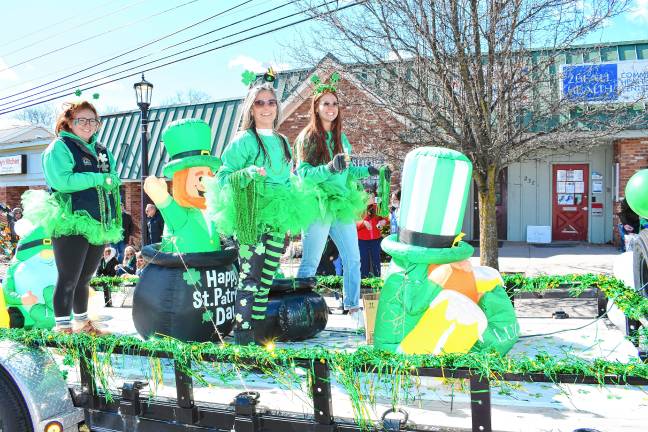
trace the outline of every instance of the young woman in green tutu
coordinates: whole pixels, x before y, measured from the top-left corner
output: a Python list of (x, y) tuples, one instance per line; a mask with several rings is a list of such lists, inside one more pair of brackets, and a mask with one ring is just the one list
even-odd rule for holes
[(343, 308), (349, 311), (357, 326), (361, 326), (360, 295), (360, 257), (356, 225), (368, 203), (368, 197), (357, 180), (378, 174), (380, 170), (371, 166), (358, 167), (350, 165), (351, 145), (342, 130), (342, 119), (336, 87), (337, 78), (335, 73), (331, 80), (333, 84), (318, 84), (315, 88), (310, 111), (310, 122), (302, 131), (296, 140), (297, 172), (307, 183), (315, 185), (321, 210), (320, 217), (302, 233), (303, 254), (297, 277), (314, 277), (329, 235), (335, 243), (339, 251), (343, 267)]
[(240, 131), (222, 154), (222, 166), (213, 179), (206, 179), (208, 212), (223, 234), (234, 234), (240, 244), (240, 264), (239, 285), (236, 296), (234, 333), (236, 344), (248, 344), (255, 341), (254, 329), (263, 326), (270, 287), (284, 250), (284, 239), (287, 231), (298, 232), (317, 216), (317, 203), (313, 193), (305, 190), (297, 177), (292, 174), (292, 155), (288, 139), (276, 131), (281, 112), (280, 105), (271, 82), (252, 86), (242, 106), (242, 121)]
[(34, 191), (23, 198), (26, 217), (45, 227), (47, 234), (51, 236), (58, 276), (53, 298), (53, 305), (57, 330), (64, 333), (72, 333), (71, 312), (78, 323), (79, 330), (95, 334), (103, 333), (87, 316), (89, 281), (97, 269), (103, 253), (105, 244), (120, 241), (122, 236), (119, 190), (120, 180), (115, 171), (115, 163), (111, 152), (97, 141), (97, 134), (100, 124), (96, 108), (87, 101), (67, 105), (58, 118), (55, 129), (58, 136), (46, 149), (42, 156), (43, 171), (47, 183), (53, 194), (47, 194), (42, 191)]

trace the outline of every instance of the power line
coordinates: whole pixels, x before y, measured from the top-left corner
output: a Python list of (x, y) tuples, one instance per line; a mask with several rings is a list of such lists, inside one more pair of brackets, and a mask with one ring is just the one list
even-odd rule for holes
[[(40, 28), (11, 40), (5, 41), (4, 43), (0, 44), (0, 48), (11, 44), (17, 41), (22, 40), (31, 36), (42, 32), (51, 28), (59, 26), (64, 23), (78, 18), (77, 16), (73, 15), (65, 19)], [(114, 3), (110, 0), (97, 7), (102, 8), (105, 6)]]
[[(45, 41), (48, 41), (57, 36), (68, 33), (73, 30), (80, 28), (125, 10), (140, 4), (148, 0), (141, 0), (124, 6), (107, 14), (103, 14), (92, 19), (86, 20), (75, 26), (68, 28), (61, 32), (50, 35), (45, 38), (36, 41), (16, 49), (8, 53), (2, 54), (0, 56), (5, 57), (15, 53), (39, 44)], [(73, 16), (72, 17), (55, 24), (46, 28), (59, 25), (77, 17)], [(37, 31), (29, 34), (36, 34), (40, 32)], [(14, 41), (22, 39), (22, 38), (12, 40)], [(1, 46), (5, 46), (8, 44), (3, 44)], [(112, 2), (108, 2), (109, 5)]]
[[(101, 65), (108, 63), (114, 60), (151, 45), (194, 27), (214, 18), (220, 16), (251, 2), (255, 0), (247, 0), (230, 8), (171, 33), (119, 54), (105, 60), (64, 76), (25, 90), (0, 98), (0, 101), (15, 97), (26, 93), (30, 93), (35, 90), (89, 70)], [(0, 106), (4, 106), (63, 86), (67, 85), (79, 80), (87, 78), (92, 76), (129, 63), (140, 60), (154, 54), (154, 52), (111, 67), (76, 79), (29, 95), (6, 102), (0, 104)]]
[[(0, 109), (5, 110), (11, 109), (38, 99), (56, 95), (62, 95), (77, 87), (92, 84), (122, 73), (165, 60), (203, 47), (256, 29), (265, 26), (302, 14), (302, 10), (253, 27), (213, 40), (201, 45), (183, 50), (178, 52), (113, 73), (107, 76), (88, 81), (82, 83), (78, 83), (79, 80), (91, 77), (104, 72), (135, 62), (151, 55), (149, 54), (122, 63), (71, 81), (66, 83), (55, 86), (48, 89), (1, 104), (0, 106), (6, 106)], [(221, 29), (228, 28), (241, 22), (249, 20), (278, 9), (290, 3), (285, 4), (260, 13), (227, 25), (220, 28)], [(338, 2), (335, 0), (331, 0), (314, 7), (307, 10), (315, 9)], [(51, 92), (51, 91), (76, 82), (75, 87)], [(26, 102), (17, 102), (25, 99), (32, 98), (37, 95), (49, 92), (49, 93)], [(293, 3), (297, 0), (292, 0)]]
[(190, 0), (184, 3), (165, 10), (128, 23), (105, 31), (67, 45), (36, 56), (0, 70), (1, 73), (15, 67), (20, 66), (34, 60), (42, 58), (52, 54), (66, 49), (105, 35), (121, 29), (144, 21), (149, 19), (166, 13), (196, 2), (201, 0)]
[[(114, 56), (107, 60), (99, 60), (103, 57), (97, 57), (88, 61), (83, 61), (70, 66), (69, 65), (55, 71), (44, 74), (37, 77), (31, 78), (31, 81), (37, 81), (49, 77), (53, 75), (70, 71), (76, 71), (67, 75), (31, 88), (26, 89), (11, 95), (0, 98), (0, 100), (6, 99), (20, 94), (27, 93), (36, 89), (85, 71), (97, 66), (108, 62), (115, 58), (117, 58), (131, 52), (131, 50), (125, 53), (118, 50), (116, 50), (107, 55)], [(20, 86), (24, 86), (25, 82), (21, 82), (1, 88), (0, 91), (6, 91)], [(152, 40), (132, 50), (136, 50), (163, 39), (165, 37)], [(260, 4), (242, 8), (241, 11), (257, 8), (261, 5)], [(269, 2), (271, 0), (262, 0), (261, 4)], [(99, 63), (89, 66), (86, 65), (99, 61)], [(229, 12), (226, 12), (221, 15), (224, 16), (229, 15)], [(81, 67), (85, 69), (76, 70)], [(183, 31), (185, 29), (182, 29), (177, 32)], [(168, 35), (172, 36), (173, 34)]]
[[(310, 17), (305, 18), (297, 21), (262, 32), (222, 45), (166, 63), (148, 68), (101, 83), (79, 89), (83, 91), (92, 89), (128, 78), (135, 76), (177, 63), (205, 54), (246, 41), (307, 22), (325, 15), (341, 11), (364, 3), (367, 0), (359, 0), (359, 1)], [(69, 93), (64, 94), (56, 96), (52, 98), (31, 103), (33, 101), (26, 101), (27, 104), (17, 108), (0, 111), (0, 115), (6, 114), (43, 103), (53, 101)], [(112, 76), (132, 70), (137, 68), (131, 68), (131, 69), (113, 74)]]

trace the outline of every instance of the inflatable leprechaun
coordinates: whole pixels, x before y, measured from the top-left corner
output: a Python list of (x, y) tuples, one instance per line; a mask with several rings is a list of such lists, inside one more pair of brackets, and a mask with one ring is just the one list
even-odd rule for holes
[(16, 249), (16, 253), (11, 262), (8, 270), (3, 288), (5, 302), (10, 314), (12, 327), (50, 329), (54, 327), (55, 323), (53, 308), (53, 294), (58, 274), (55, 262), (51, 239), (46, 237), (45, 230), (42, 226), (34, 227), (26, 218), (16, 223), (16, 230), (21, 236)]
[(488, 267), (472, 266), (468, 259), (473, 253), (473, 247), (461, 240), (461, 228), (471, 180), (472, 166), (464, 154), (445, 148), (421, 147), (410, 152), (405, 159), (402, 176), (400, 219), (400, 232), (384, 239), (381, 246), (393, 259), (391, 271), (386, 277), (379, 301), (374, 338), (376, 347), (411, 354), (461, 353), (481, 349), (493, 349), (505, 354), (517, 340), (519, 329), (513, 307), (503, 287), (503, 281), (498, 271)]
[(187, 341), (219, 341), (221, 336), (228, 334), (232, 329), (235, 292), (238, 281), (238, 273), (234, 265), (238, 252), (233, 248), (221, 250), (220, 237), (213, 223), (205, 217), (204, 187), (202, 179), (213, 175), (221, 164), (220, 159), (211, 155), (212, 134), (209, 125), (200, 119), (183, 119), (171, 123), (163, 133), (162, 139), (170, 159), (163, 169), (164, 176), (172, 178), (172, 194), (168, 193), (166, 179), (150, 176), (145, 180), (144, 189), (158, 208), (166, 223), (161, 243), (147, 246), (141, 252), (147, 264), (141, 274), (133, 299), (133, 318), (136, 329), (144, 338), (155, 334), (163, 334)]

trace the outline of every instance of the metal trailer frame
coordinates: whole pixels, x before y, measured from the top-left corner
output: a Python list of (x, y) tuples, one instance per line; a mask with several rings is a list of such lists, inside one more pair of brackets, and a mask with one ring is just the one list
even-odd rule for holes
[[(94, 431), (131, 431), (135, 423), (137, 432), (197, 431), (278, 432), (292, 431), (297, 432), (354, 432), (364, 430), (351, 419), (336, 419), (333, 412), (329, 365), (325, 362), (302, 358), (294, 360), (297, 365), (306, 369), (311, 375), (311, 396), (314, 408), (312, 416), (305, 417), (291, 413), (279, 413), (260, 406), (259, 394), (255, 392), (241, 392), (229, 406), (212, 404), (196, 405), (193, 395), (193, 380), (175, 362), (176, 400), (139, 396), (144, 383), (137, 381), (124, 383), (120, 394), (112, 394), (111, 401), (97, 388), (93, 366), (87, 362), (79, 362), (81, 386), (70, 386), (69, 391), (74, 407), (84, 409), (86, 424)], [(410, 374), (420, 376), (468, 379), (470, 383), (472, 426), (472, 432), (492, 432), (489, 378), (465, 368), (454, 369), (421, 367), (411, 370)], [(498, 380), (525, 382), (543, 382), (581, 384), (599, 384), (598, 379), (580, 374), (560, 374), (550, 377), (540, 373), (515, 374), (505, 373), (498, 376)], [(376, 430), (395, 431), (428, 431), (431, 425), (419, 426), (407, 423), (407, 412), (403, 409), (385, 412)], [(648, 385), (648, 379), (632, 376), (605, 376), (602, 381), (607, 384)], [(142, 350), (135, 353), (118, 348), (112, 354), (150, 356), (173, 360), (172, 354), (167, 352), (150, 352)], [(362, 373), (373, 373), (372, 365), (360, 365), (356, 371)], [(204, 361), (215, 361), (214, 356), (205, 355)], [(245, 363), (254, 367), (254, 361), (250, 360)]]

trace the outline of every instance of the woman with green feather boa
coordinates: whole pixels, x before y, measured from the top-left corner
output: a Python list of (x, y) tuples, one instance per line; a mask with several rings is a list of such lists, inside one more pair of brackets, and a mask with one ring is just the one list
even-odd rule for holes
[(269, 291), (283, 251), (286, 231), (298, 232), (316, 218), (317, 204), (315, 196), (304, 189), (297, 177), (292, 174), (292, 154), (287, 138), (275, 131), (281, 114), (279, 104), (272, 84), (267, 82), (252, 86), (243, 104), (241, 128), (234, 140), (227, 146), (221, 157), (223, 164), (214, 179), (203, 179), (207, 189), (206, 197), (209, 215), (224, 235), (235, 235), (240, 245), (240, 273), (235, 305), (234, 337), (237, 344), (264, 343), (258, 336), (262, 331), (253, 332), (264, 325)]
[(371, 166), (356, 167), (350, 165), (351, 146), (346, 136), (342, 131), (342, 120), (335, 86), (340, 76), (335, 72), (331, 77), (331, 84), (321, 84), (318, 79), (313, 81), (316, 85), (310, 112), (310, 122), (297, 138), (296, 147), (298, 161), (297, 172), (307, 182), (314, 185), (318, 193), (320, 216), (302, 233), (303, 254), (297, 277), (309, 277), (314, 276), (329, 234), (339, 250), (343, 267), (343, 308), (351, 314), (356, 326), (361, 327), (362, 314), (360, 310), (360, 256), (356, 224), (367, 206), (369, 198), (357, 181), (372, 175), (378, 175), (381, 170), (389, 183), (389, 167), (380, 170)]
[(115, 164), (112, 153), (97, 141), (97, 134), (100, 124), (96, 108), (87, 101), (68, 104), (58, 118), (55, 129), (58, 136), (46, 149), (42, 156), (43, 171), (47, 184), (53, 190), (51, 194), (41, 191), (28, 191), (23, 197), (26, 218), (44, 227), (52, 242), (58, 275), (53, 297), (53, 304), (57, 332), (72, 333), (71, 312), (79, 331), (95, 334), (104, 334), (88, 317), (88, 284), (99, 264), (105, 244), (121, 241), (121, 208), (119, 194), (120, 180), (115, 171)]

